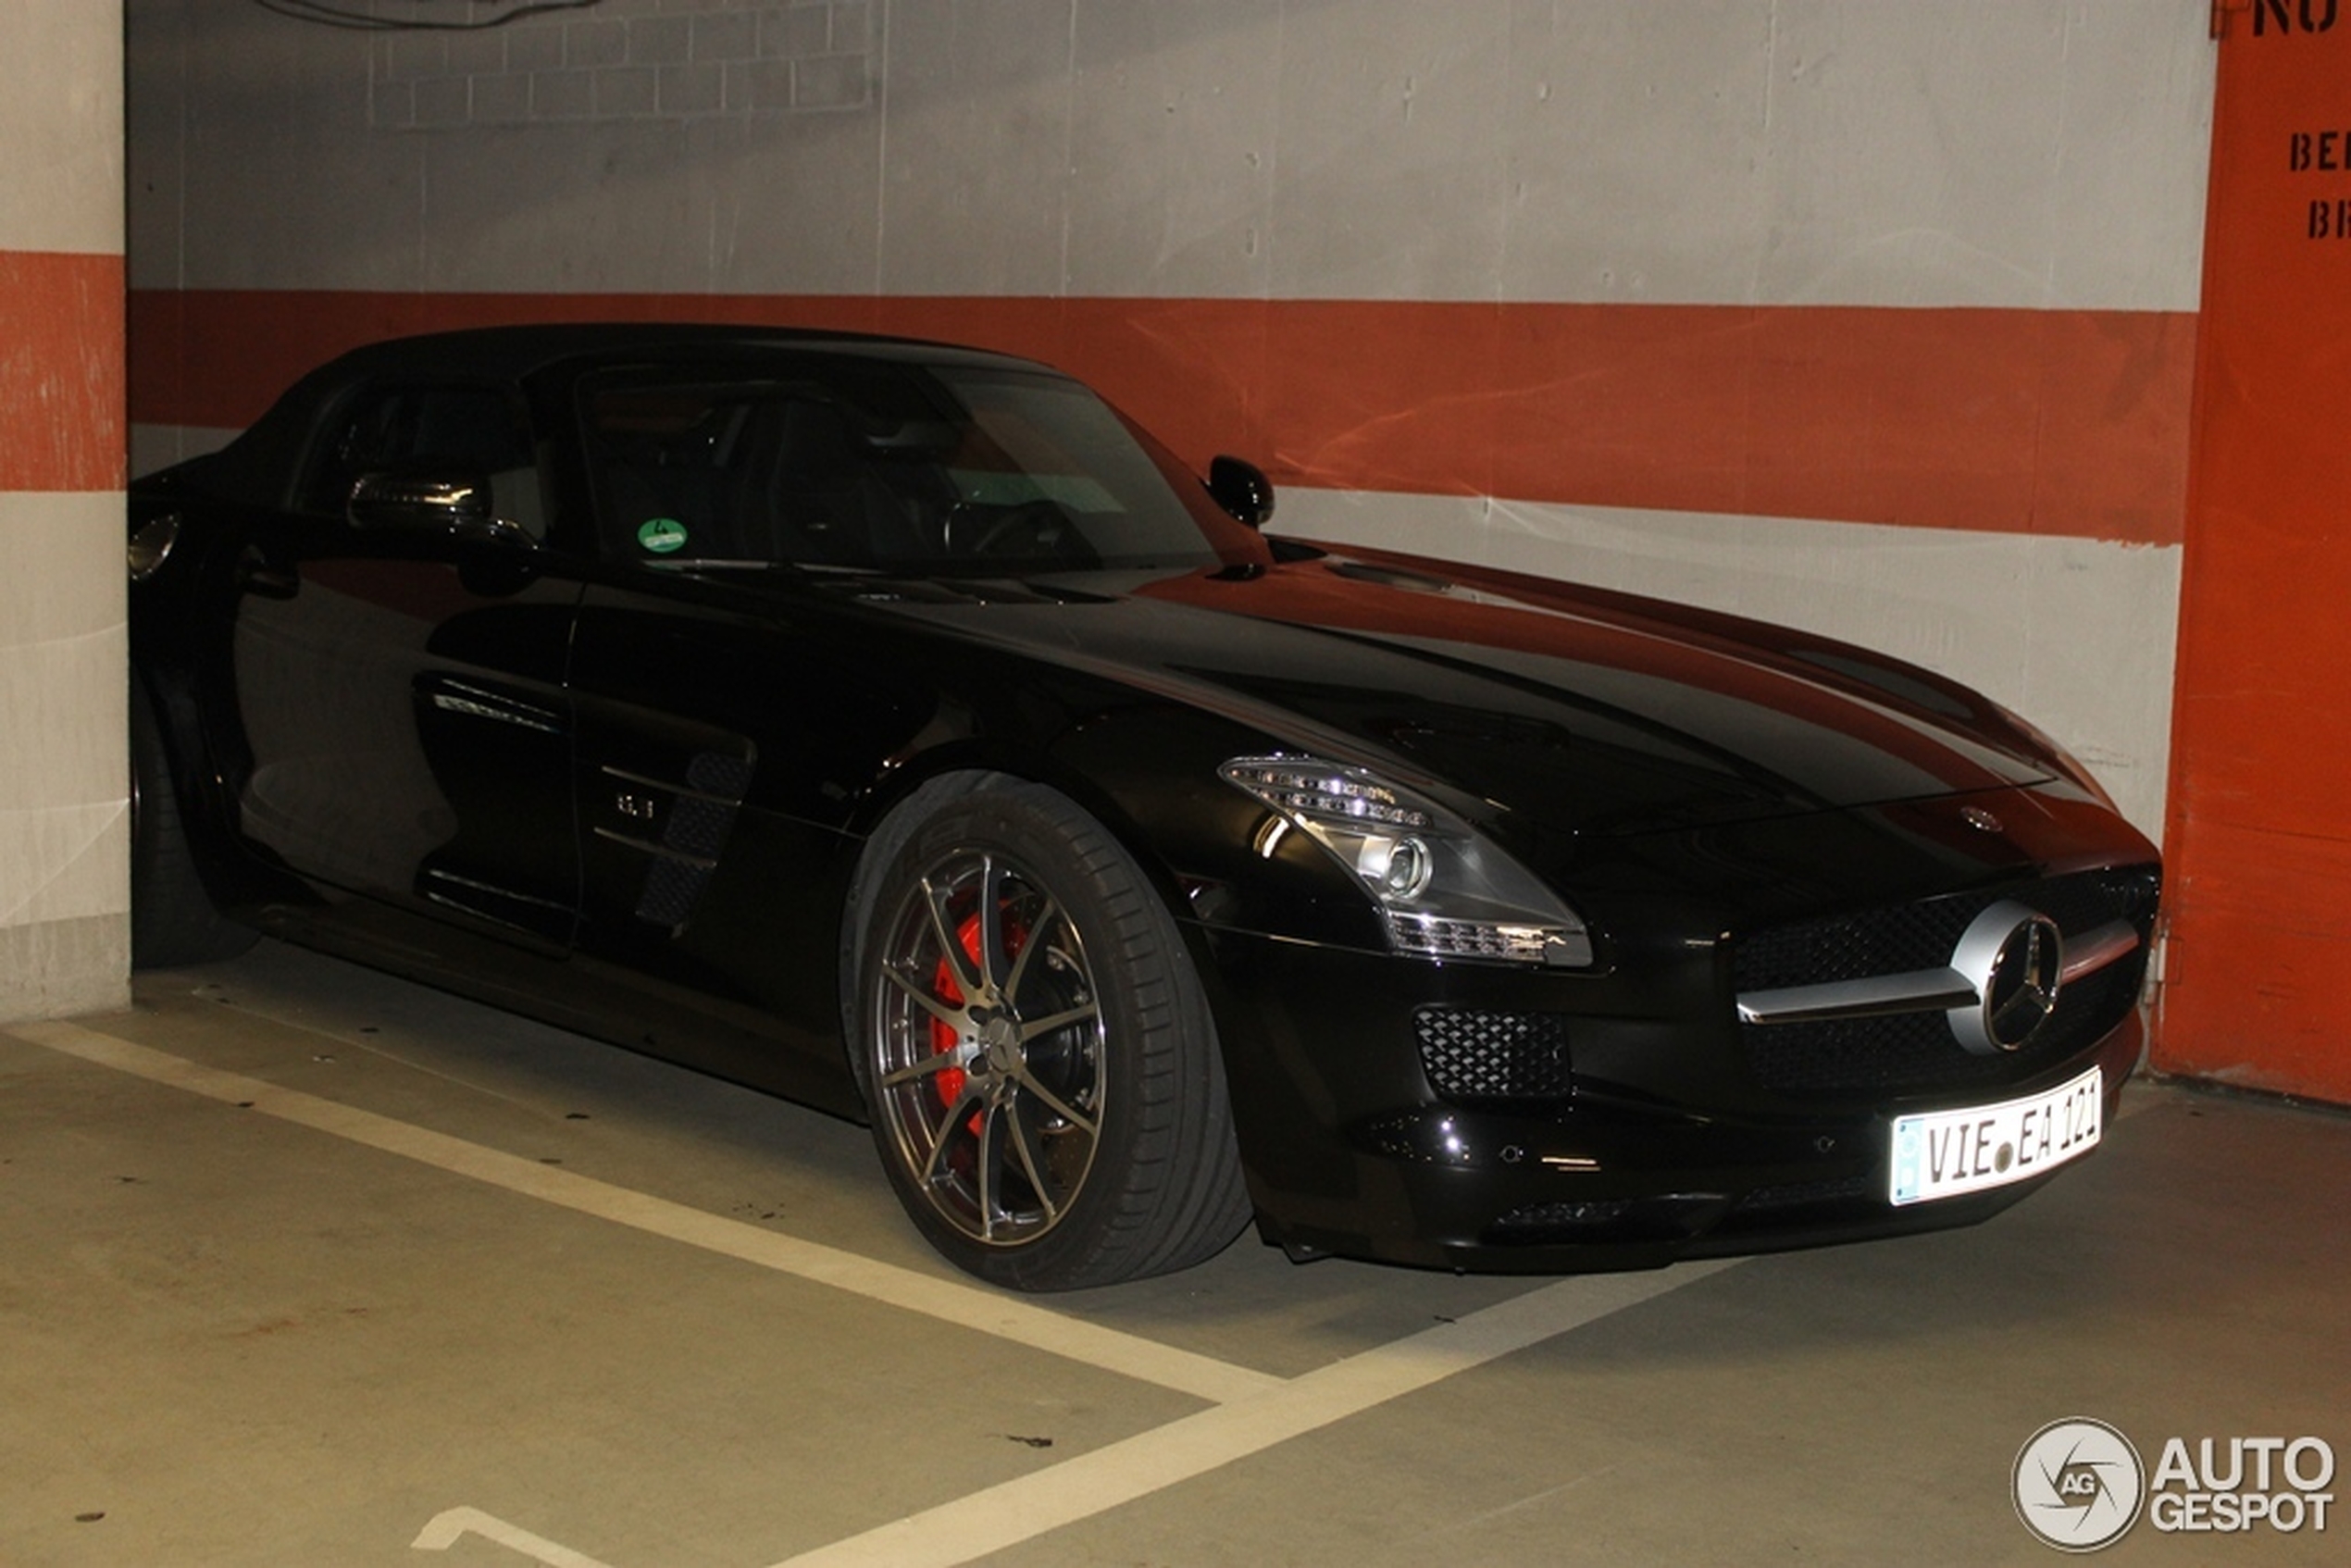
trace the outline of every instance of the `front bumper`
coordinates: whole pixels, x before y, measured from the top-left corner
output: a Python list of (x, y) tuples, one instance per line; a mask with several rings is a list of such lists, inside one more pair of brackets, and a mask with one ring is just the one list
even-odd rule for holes
[[(2034, 1190), (2056, 1173), (1974, 1194), (1895, 1207), (1886, 1199), (1892, 1122), (1904, 1114), (2000, 1101), (2056, 1087), (2096, 1064), (2102, 1069), (2108, 1118), (2142, 1050), (2136, 1011), (2062, 1054), (2021, 1062), (1998, 1079), (1894, 1091), (1793, 1092), (1765, 1086), (1750, 1069), (1711, 953), (1689, 952), (1678, 975), (1644, 964), (1643, 979), (1432, 963), (1194, 927), (1218, 1022), (1260, 1232), (1300, 1259), (1327, 1253), (1464, 1271), (1563, 1273), (1660, 1266), (1681, 1258), (1771, 1251), (1975, 1224)], [(1505, 1097), (1445, 1091), (1434, 1081), (1417, 1017), (1431, 1010), (1456, 1016), (1557, 1019), (1559, 1063), (1527, 1067), (1543, 1093)]]

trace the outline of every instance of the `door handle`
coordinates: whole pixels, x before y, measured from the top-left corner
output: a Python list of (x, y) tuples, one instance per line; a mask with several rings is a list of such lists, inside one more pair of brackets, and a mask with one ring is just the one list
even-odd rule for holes
[(256, 546), (247, 545), (240, 555), (237, 567), (237, 579), (241, 589), (256, 596), (280, 600), (291, 600), (298, 595), (301, 586), (300, 577), (294, 568), (275, 564)]

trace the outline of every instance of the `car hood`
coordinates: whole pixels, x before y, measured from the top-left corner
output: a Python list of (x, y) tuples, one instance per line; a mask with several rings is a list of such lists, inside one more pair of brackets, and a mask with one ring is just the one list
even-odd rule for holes
[(1361, 763), (1568, 833), (1611, 835), (1767, 818), (2013, 787), (2055, 778), (2061, 764), (1987, 700), (1927, 672), (1827, 639), (1631, 596), (1396, 556), (1364, 554), (1215, 572), (1089, 574), (1048, 579), (869, 584), (857, 597), (886, 600), (894, 613), (1226, 716), (1293, 749)]

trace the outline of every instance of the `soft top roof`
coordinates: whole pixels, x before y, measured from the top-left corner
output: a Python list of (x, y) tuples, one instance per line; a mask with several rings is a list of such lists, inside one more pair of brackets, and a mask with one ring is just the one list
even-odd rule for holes
[(571, 359), (603, 359), (645, 354), (666, 357), (713, 353), (815, 350), (890, 359), (1044, 368), (1031, 360), (944, 342), (795, 326), (641, 321), (537, 323), (466, 329), (389, 339), (351, 349), (304, 378), (441, 374), (517, 380)]
[(323, 413), (339, 403), (343, 389), (367, 381), (443, 379), (516, 383), (567, 366), (583, 372), (606, 364), (753, 360), (768, 354), (812, 354), (894, 362), (1059, 373), (1035, 361), (943, 342), (790, 326), (618, 321), (528, 324), (475, 328), (387, 339), (351, 349), (302, 376), (248, 429), (220, 451), (177, 467), (177, 480), (222, 493), (283, 502)]

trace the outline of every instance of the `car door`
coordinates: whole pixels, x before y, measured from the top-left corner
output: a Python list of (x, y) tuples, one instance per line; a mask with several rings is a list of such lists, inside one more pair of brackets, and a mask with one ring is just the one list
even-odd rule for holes
[(797, 391), (708, 369), (666, 368), (591, 380), (578, 398), (602, 557), (582, 598), (571, 665), (583, 879), (575, 962), (586, 976), (616, 977), (647, 1001), (649, 1044), (734, 1076), (823, 1101), (841, 1088), (834, 983), (840, 903), (857, 845), (840, 828), (891, 754), (934, 717), (937, 697), (893, 659), (877, 618), (790, 565), (803, 553), (844, 547), (826, 535), (838, 509), (793, 505), (817, 480), (788, 472), (787, 426), (809, 408)]
[[(477, 383), (407, 380), (364, 386), (335, 407), (319, 431), (290, 511), (256, 520), (239, 547), (232, 647), (239, 722), (251, 757), (241, 789), (241, 829), (250, 847), (299, 873), (352, 918), (386, 906), (447, 920), (541, 949), (564, 948), (576, 923), (578, 873), (570, 786), (572, 720), (563, 678), (581, 579), (575, 559), (546, 542), (537, 449), (522, 403), (506, 388)], [(363, 475), (488, 480), (499, 526), (461, 530), (424, 515), (355, 521), (348, 498)]]

